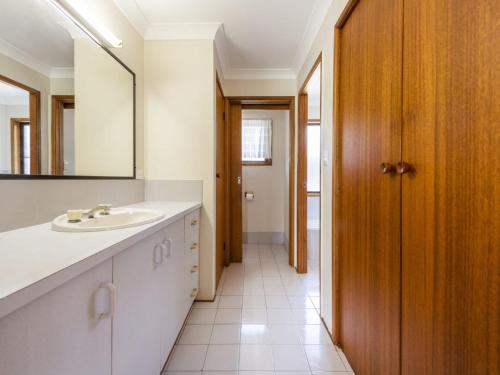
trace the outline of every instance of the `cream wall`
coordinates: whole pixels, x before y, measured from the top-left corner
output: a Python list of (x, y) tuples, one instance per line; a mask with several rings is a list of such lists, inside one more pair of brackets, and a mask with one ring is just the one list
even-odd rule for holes
[(297, 92), (307, 76), (318, 56), (322, 52), (322, 104), (321, 108), (322, 152), (322, 158), (326, 159), (327, 163), (322, 162), (321, 205), (321, 314), (328, 328), (332, 332), (333, 326), (332, 291), (332, 168), (333, 143), (332, 141), (333, 133), (333, 97), (334, 33), (334, 27), (342, 11), (347, 3), (347, 0), (335, 0), (330, 7), (305, 61), (299, 72), (297, 82)]
[(242, 119), (272, 119), (273, 123), (272, 146), (272, 166), (243, 166), (243, 192), (248, 191), (254, 192), (256, 198), (252, 201), (246, 201), (243, 196), (243, 232), (247, 234), (247, 238), (256, 241), (261, 237), (263, 241), (272, 237), (276, 242), (281, 238), (282, 243), (285, 236), (285, 216), (288, 204), (283, 197), (287, 195), (288, 185), (286, 178), (286, 145), (287, 129), (289, 125), (289, 116), (288, 111), (264, 110), (243, 110)]
[(143, 178), (144, 164), (144, 45), (145, 43), (142, 37), (131, 24), (117, 7), (113, 0), (85, 0), (85, 4), (91, 13), (96, 15), (101, 23), (107, 27), (114, 35), (123, 41), (123, 48), (112, 49), (112, 53), (116, 55), (121, 60), (136, 74), (136, 174), (137, 178)]
[(213, 40), (168, 40), (166, 41), (146, 41), (145, 48), (145, 135), (146, 145), (145, 149), (146, 175), (147, 180), (203, 180), (203, 203), (200, 233), (200, 288), (199, 299), (212, 299), (215, 294), (215, 114), (215, 61)]
[(74, 79), (75, 95), (75, 171), (76, 175), (89, 176), (124, 176), (129, 177), (133, 175), (133, 107), (134, 103), (133, 94), (133, 78), (129, 71), (116, 62), (109, 54), (91, 40), (86, 38), (74, 40), (74, 67), (75, 75)]
[(223, 80), (222, 84), (225, 96), (296, 96), (296, 80), (292, 79), (261, 79), (257, 80), (251, 79), (231, 79), (229, 80)]

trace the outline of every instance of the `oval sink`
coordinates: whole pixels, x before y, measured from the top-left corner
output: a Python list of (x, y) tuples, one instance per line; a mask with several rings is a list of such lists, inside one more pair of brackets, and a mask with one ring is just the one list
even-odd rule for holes
[(118, 229), (142, 225), (157, 221), (164, 217), (164, 213), (158, 210), (133, 208), (119, 208), (111, 210), (109, 215), (96, 215), (93, 219), (85, 218), (80, 222), (72, 223), (69, 222), (66, 214), (59, 216), (52, 221), (52, 230), (64, 232), (87, 232), (102, 231)]

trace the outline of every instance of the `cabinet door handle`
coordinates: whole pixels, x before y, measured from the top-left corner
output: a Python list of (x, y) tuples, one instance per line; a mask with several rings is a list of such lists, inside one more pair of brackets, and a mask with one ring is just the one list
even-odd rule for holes
[(194, 226), (198, 224), (198, 220), (194, 219), (191, 221), (191, 226)]
[(192, 273), (196, 273), (198, 269), (198, 266), (197, 265), (193, 265), (190, 272)]
[(196, 297), (198, 290), (197, 288), (193, 288), (191, 294), (191, 298), (192, 298)]
[(196, 250), (198, 246), (197, 242), (193, 242), (191, 245), (191, 250)]
[[(172, 250), (173, 242), (171, 238), (166, 238), (168, 239), (165, 239), (162, 245), (164, 246), (165, 250), (165, 252), (163, 256), (162, 257), (168, 258), (171, 256), (172, 252)], [(167, 245), (168, 243), (168, 247)]]
[(157, 244), (154, 246), (153, 253), (153, 267), (155, 268), (159, 266), (159, 265), (163, 263), (163, 255), (166, 247), (165, 244), (161, 243), (163, 244)]
[(109, 292), (108, 312), (99, 314), (98, 319), (101, 320), (111, 318), (114, 316), (115, 309), (115, 305), (116, 289), (113, 283), (109, 282), (104, 282), (100, 284), (99, 289), (105, 289)]

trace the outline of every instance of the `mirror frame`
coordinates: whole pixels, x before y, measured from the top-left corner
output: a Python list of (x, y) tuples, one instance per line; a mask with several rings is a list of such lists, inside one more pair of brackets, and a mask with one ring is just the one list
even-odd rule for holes
[[(104, 45), (96, 42), (93, 38), (89, 36), (85, 30), (81, 29), (79, 25), (75, 23), (75, 25), (85, 32), (89, 38), (106, 52), (126, 70), (132, 75), (132, 79), (133, 86), (132, 88), (133, 100), (133, 171), (132, 176), (93, 176), (71, 175), (63, 176), (65, 175), (52, 175), (48, 174), (44, 175), (0, 174), (0, 180), (135, 180), (136, 178), (136, 74), (129, 67)], [(41, 142), (38, 137), (38, 142)]]

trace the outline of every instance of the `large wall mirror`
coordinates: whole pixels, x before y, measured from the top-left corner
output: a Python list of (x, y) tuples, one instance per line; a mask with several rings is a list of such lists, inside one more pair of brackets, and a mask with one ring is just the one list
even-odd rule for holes
[(103, 48), (47, 0), (1, 0), (0, 5), (0, 178), (35, 177), (92, 177), (135, 178), (134, 157), (135, 75), (107, 49)]

